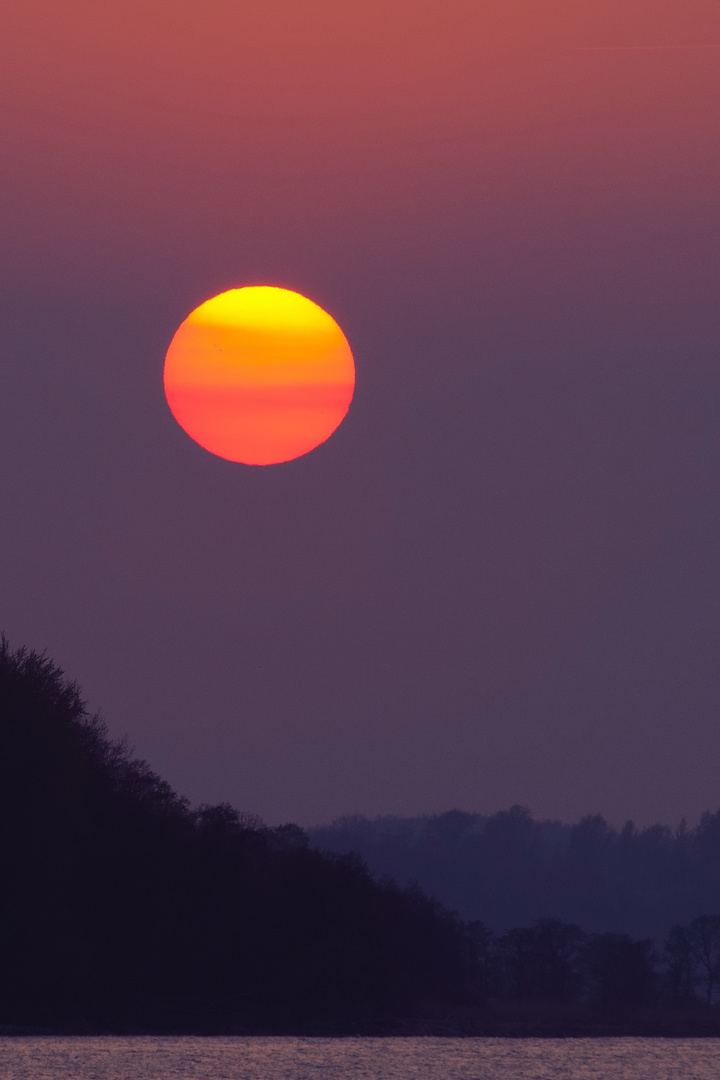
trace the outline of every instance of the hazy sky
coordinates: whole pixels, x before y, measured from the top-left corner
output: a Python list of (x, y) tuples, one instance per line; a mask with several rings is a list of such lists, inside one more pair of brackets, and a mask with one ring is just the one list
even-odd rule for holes
[[(0, 202), (0, 437), (3, 453), (0, 624), (12, 642), (47, 650), (79, 683), (110, 726), (192, 801), (228, 800), (267, 819), (312, 824), (349, 812), (493, 811), (519, 801), (541, 816), (675, 821), (720, 806), (720, 365), (720, 5), (712, 0), (161, 0), (107, 4), (92, 0), (5, 0), (0, 48), (2, 195)], [(200, 450), (175, 423), (162, 396), (162, 359), (174, 331), (191, 309), (218, 291), (247, 284), (275, 284), (305, 293), (336, 317), (353, 346), (359, 381), (350, 414), (330, 441), (301, 460), (264, 469), (231, 464)]]

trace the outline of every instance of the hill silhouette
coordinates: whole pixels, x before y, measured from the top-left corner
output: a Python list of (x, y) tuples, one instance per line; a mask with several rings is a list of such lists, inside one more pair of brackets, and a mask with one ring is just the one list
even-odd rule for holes
[(0, 846), (4, 879), (0, 897), (0, 1024), (60, 1030), (271, 1031), (354, 1026), (404, 1014), (420, 999), (457, 994), (466, 974), (466, 934), (459, 920), (417, 892), (373, 880), (357, 856), (323, 855), (311, 849), (302, 830), (292, 824), (271, 830), (224, 804), (193, 809), (123, 743), (111, 740), (98, 716), (89, 714), (78, 689), (49, 658), (27, 650), (12, 651), (4, 637), (0, 643)]

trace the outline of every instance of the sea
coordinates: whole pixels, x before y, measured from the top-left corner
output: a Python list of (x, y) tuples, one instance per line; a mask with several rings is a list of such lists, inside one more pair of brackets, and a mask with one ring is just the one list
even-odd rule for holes
[(213, 1037), (0, 1037), (0, 1080), (417, 1080), (631, 1080), (718, 1080), (720, 1076), (720, 1039), (600, 1038), (535, 1039), (411, 1037), (377, 1038)]

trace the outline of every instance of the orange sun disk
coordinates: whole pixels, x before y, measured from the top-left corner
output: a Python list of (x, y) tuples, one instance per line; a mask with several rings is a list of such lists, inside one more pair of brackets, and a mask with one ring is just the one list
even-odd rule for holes
[(336, 321), (315, 303), (293, 291), (269, 286), (253, 286), (229, 290), (203, 303), (188, 316), (174, 335), (166, 356), (164, 375), (165, 394), (173, 415), (183, 429), (205, 449), (228, 460), (259, 466), (289, 461), (308, 452), (329, 438), (345, 417), (353, 395), (355, 378), (354, 362), (348, 342)]

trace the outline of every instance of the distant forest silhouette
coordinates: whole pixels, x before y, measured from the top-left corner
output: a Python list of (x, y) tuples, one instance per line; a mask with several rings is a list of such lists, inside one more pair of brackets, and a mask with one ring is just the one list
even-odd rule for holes
[[(87, 711), (78, 687), (45, 655), (11, 647), (0, 639), (0, 1031), (276, 1033), (407, 1032), (545, 1033), (619, 1030), (716, 1032), (720, 971), (720, 917), (704, 914), (672, 927), (663, 946), (622, 932), (586, 932), (574, 923), (541, 916), (528, 925), (494, 931), (479, 917), (465, 921), (417, 888), (372, 875), (358, 853), (319, 851), (293, 823), (272, 829), (224, 804), (193, 808)], [(531, 851), (545, 851), (536, 841), (548, 827), (516, 809), (488, 820), (454, 814), (423, 820), (421, 848), (436, 848), (435, 872), (442, 878), (442, 857), (452, 866), (471, 836), (485, 839), (483, 873), (495, 867), (508, 897), (536, 888)], [(601, 854), (622, 843), (642, 845), (644, 836), (581, 825), (574, 851), (576, 891), (592, 889)], [(708, 824), (667, 838), (668, 851), (687, 850), (685, 886), (693, 889), (695, 851), (713, 832)], [(328, 846), (332, 837), (379, 833), (387, 826), (347, 819), (313, 838)]]
[(534, 820), (527, 808), (517, 805), (491, 816), (456, 811), (414, 818), (346, 816), (325, 827), (308, 830), (311, 842), (323, 850), (341, 853), (352, 850), (361, 856), (376, 875), (387, 875), (402, 883), (414, 883), (468, 920), (481, 919), (496, 930), (551, 916), (596, 932), (608, 931), (655, 938), (663, 936), (671, 924), (688, 922), (699, 913), (720, 909), (720, 812), (705, 813), (695, 829), (683, 822), (675, 829), (660, 824), (638, 830), (630, 821), (620, 831), (613, 828), (599, 815), (587, 816), (574, 825)]

